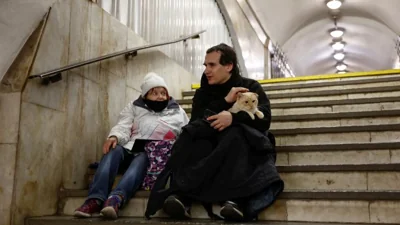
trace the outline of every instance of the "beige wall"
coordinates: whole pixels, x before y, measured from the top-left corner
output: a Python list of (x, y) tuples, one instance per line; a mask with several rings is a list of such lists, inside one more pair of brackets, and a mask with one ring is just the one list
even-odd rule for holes
[[(57, 192), (60, 187), (71, 189), (85, 189), (85, 176), (87, 165), (101, 158), (101, 146), (111, 126), (115, 124), (120, 111), (128, 102), (137, 98), (140, 94), (140, 83), (147, 72), (153, 71), (163, 76), (170, 88), (172, 96), (180, 99), (182, 90), (190, 89), (192, 75), (156, 49), (139, 52), (135, 58), (126, 60), (123, 56), (63, 73), (63, 80), (46, 86), (41, 85), (39, 79), (29, 80), (21, 93), (17, 91), (0, 94), (0, 127), (9, 127), (6, 132), (0, 132), (0, 151), (4, 154), (0, 161), (0, 168), (3, 172), (0, 176), (0, 198), (5, 203), (0, 206), (0, 224), (8, 224), (11, 216), (14, 224), (22, 225), (24, 217), (56, 214), (57, 207)], [(90, 58), (146, 44), (144, 40), (101, 9), (95, 4), (85, 0), (61, 0), (52, 7), (32, 69), (32, 74), (43, 72)]]
[[(38, 25), (50, 7), (56, 0), (37, 0), (33, 1), (21, 0), (2, 0), (0, 3), (0, 50), (0, 80), (1, 80), (9, 67), (16, 57), (18, 53), (24, 45), (30, 35)], [(18, 27), (18, 29), (14, 28)]]

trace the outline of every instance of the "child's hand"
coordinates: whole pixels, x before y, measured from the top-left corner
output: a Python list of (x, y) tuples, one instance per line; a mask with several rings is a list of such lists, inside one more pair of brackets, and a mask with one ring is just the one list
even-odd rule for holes
[(111, 147), (114, 149), (116, 146), (118, 142), (118, 141), (117, 137), (113, 136), (111, 137), (109, 137), (105, 142), (103, 146), (103, 154), (107, 154), (109, 152)]

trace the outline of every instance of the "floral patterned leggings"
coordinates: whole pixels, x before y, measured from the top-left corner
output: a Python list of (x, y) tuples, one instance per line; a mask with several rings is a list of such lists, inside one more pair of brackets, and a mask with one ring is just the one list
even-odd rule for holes
[(158, 176), (163, 170), (168, 160), (171, 155), (171, 150), (175, 140), (162, 140), (160, 141), (150, 141), (146, 143), (144, 149), (148, 157), (149, 161), (149, 165), (147, 168), (147, 173), (144, 179), (142, 186), (143, 190), (151, 190)]

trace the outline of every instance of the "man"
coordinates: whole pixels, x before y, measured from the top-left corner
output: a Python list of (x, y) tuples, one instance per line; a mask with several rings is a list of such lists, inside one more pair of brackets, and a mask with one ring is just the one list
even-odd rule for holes
[[(260, 211), (271, 205), (282, 191), (284, 185), (275, 167), (276, 154), (273, 134), (267, 133), (270, 126), (271, 116), (270, 103), (260, 84), (254, 80), (241, 77), (239, 71), (236, 54), (233, 49), (225, 44), (220, 44), (207, 50), (204, 64), (205, 68), (201, 81), (201, 87), (197, 90), (193, 99), (192, 111), (190, 123), (184, 127), (182, 132), (172, 149), (172, 155), (166, 166), (165, 170), (161, 173), (150, 195), (146, 212), (146, 217), (152, 215), (159, 209), (163, 207), (164, 211), (173, 218), (190, 218), (190, 207), (192, 199), (202, 202), (206, 208), (210, 217), (219, 217), (212, 212), (211, 203), (221, 203), (220, 215), (226, 220), (231, 221), (253, 220)], [(231, 113), (227, 111), (233, 105), (236, 100), (238, 93), (248, 91), (258, 93), (259, 110), (264, 114), (264, 118), (252, 120), (246, 112)], [(170, 188), (164, 189), (165, 185), (171, 176)]]

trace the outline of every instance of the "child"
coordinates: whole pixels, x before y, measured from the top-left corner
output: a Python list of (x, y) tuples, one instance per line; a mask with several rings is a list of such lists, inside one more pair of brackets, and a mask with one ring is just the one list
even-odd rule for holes
[[(82, 206), (75, 210), (74, 216), (79, 217), (91, 217), (92, 214), (97, 213), (108, 219), (116, 219), (118, 216), (118, 211), (142, 185), (143, 181), (148, 169), (150, 169), (148, 157), (144, 149), (150, 154), (156, 145), (163, 146), (164, 150), (157, 154), (165, 154), (164, 159), (170, 155), (170, 150), (174, 141), (179, 134), (182, 127), (188, 123), (189, 119), (184, 111), (168, 93), (168, 89), (163, 78), (152, 72), (145, 76), (143, 84), (141, 85), (142, 95), (136, 100), (128, 104), (120, 113), (118, 123), (112, 129), (103, 147), (103, 151), (104, 155), (101, 160), (91, 185), (87, 199)], [(116, 176), (119, 171), (125, 171), (121, 180), (113, 191), (110, 190)], [(150, 175), (150, 181), (145, 182), (144, 186), (148, 188), (152, 185), (154, 175)]]

